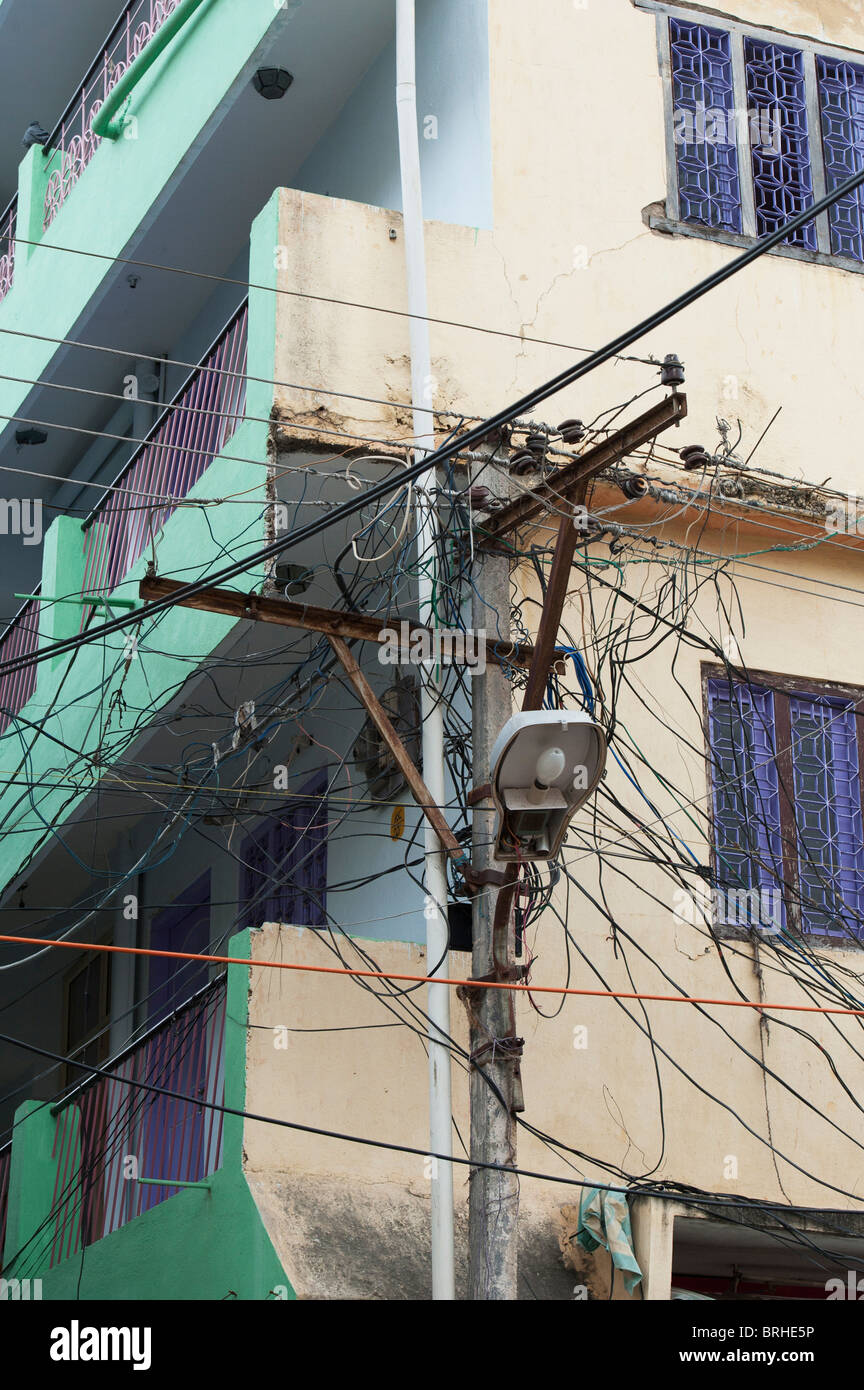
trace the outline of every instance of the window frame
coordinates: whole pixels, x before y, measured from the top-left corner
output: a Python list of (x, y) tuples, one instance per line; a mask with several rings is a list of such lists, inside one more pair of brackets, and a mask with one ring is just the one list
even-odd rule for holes
[[(856, 704), (855, 710), (859, 789), (864, 823), (864, 688), (846, 683), (748, 668), (747, 673), (751, 685), (766, 687), (785, 698), (775, 702), (774, 727), (776, 741), (781, 840), (783, 863), (783, 902), (787, 934), (819, 944), (819, 949), (864, 950), (864, 923), (858, 936), (804, 930), (797, 901), (800, 891), (798, 864), (798, 840), (793, 799), (794, 785), (789, 698), (795, 695), (848, 699)], [(729, 670), (721, 664), (702, 662), (701, 667), (702, 702), (708, 813), (710, 821), (710, 863), (712, 888), (717, 885), (719, 878), (714, 817), (715, 778), (711, 740), (709, 686), (711, 680), (729, 680)], [(712, 891), (711, 904), (712, 928), (718, 936), (751, 941), (753, 930), (721, 922), (716, 914), (716, 897)], [(792, 885), (791, 898), (786, 885)]]
[[(744, 249), (758, 241), (752, 155), (745, 122), (736, 122), (736, 145), (741, 193), (742, 233), (734, 232), (681, 219), (676, 145), (674, 138), (674, 103), (669, 19), (725, 30), (732, 40), (733, 91), (737, 110), (742, 93), (746, 102), (745, 39), (798, 49), (803, 55), (814, 204), (827, 194), (823, 132), (816, 63), (817, 55), (864, 67), (864, 51), (828, 43), (773, 27), (762, 27), (705, 6), (670, 3), (665, 0), (632, 0), (636, 10), (655, 13), (659, 65), (663, 91), (666, 161), (666, 197), (663, 215), (648, 209), (647, 222), (653, 230), (705, 239)], [(815, 218), (818, 250), (784, 244), (773, 249), (772, 254), (863, 274), (864, 261), (832, 252), (829, 214), (826, 210)]]

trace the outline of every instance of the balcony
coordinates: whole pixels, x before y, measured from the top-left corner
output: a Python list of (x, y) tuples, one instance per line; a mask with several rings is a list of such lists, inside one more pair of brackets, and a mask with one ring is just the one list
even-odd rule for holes
[[(244, 301), (216, 338), (211, 347), (161, 413), (126, 465), (84, 522), (84, 562), (82, 630), (94, 611), (85, 598), (109, 595), (122, 580), (234, 434), (245, 416), (248, 334), (248, 301)], [(25, 601), (0, 638), (0, 662), (34, 654), (39, 646), (40, 600)], [(34, 693), (38, 668), (31, 666), (0, 677), (0, 735), (7, 728)]]
[(235, 432), (242, 419), (245, 405), (248, 331), (248, 302), (244, 302), (159, 418), (148, 435), (86, 521), (84, 595), (108, 595), (120, 583), (150, 542)]
[(57, 1119), (52, 1157), (56, 1170), (50, 1217), (24, 1258), (32, 1273), (56, 1266), (193, 1184), (203, 1184), (222, 1164), (222, 1112), (141, 1089), (129, 1081), (170, 1090), (216, 1105), (223, 1104), (226, 983), (224, 976), (200, 992), (111, 1066), (109, 1076), (92, 1076), (54, 1108)]
[[(104, 44), (93, 60), (80, 86), (66, 106), (44, 146), (45, 160), (43, 175), (46, 182), (41, 229), (47, 230), (102, 142), (92, 132), (93, 121), (109, 93), (172, 12), (178, 7), (180, 0), (131, 0), (114, 24)], [(6, 296), (13, 283), (18, 197), (16, 193), (0, 217), (0, 302)]]
[(106, 98), (173, 11), (178, 8), (181, 0), (130, 0), (89, 69), (80, 88), (68, 105), (45, 147), (47, 184), (44, 202), (43, 229), (48, 229), (101, 143), (92, 130), (93, 123)]
[[(39, 647), (39, 599), (25, 601), (0, 638), (0, 662), (33, 655)], [(4, 732), (34, 693), (37, 676), (37, 667), (33, 665), (0, 676), (0, 733)]]

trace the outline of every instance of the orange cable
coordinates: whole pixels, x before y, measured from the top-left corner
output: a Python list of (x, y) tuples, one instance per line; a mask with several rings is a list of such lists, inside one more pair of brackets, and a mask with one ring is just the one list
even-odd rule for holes
[(581, 989), (573, 987), (452, 978), (326, 966), (247, 959), (234, 957), (187, 953), (101, 944), (59, 941), (0, 934), (0, 942), (155, 957), (204, 962), (210, 964), (230, 964), (354, 977), (370, 978), (403, 982), (445, 984), (472, 988), (497, 989), (568, 996), (595, 997), (644, 1001), (750, 1008), (759, 1010), (788, 1011), (857, 1016), (864, 1017), (864, 1008), (847, 1008), (796, 1004), (774, 1004), (756, 1001), (703, 998), (619, 991)]

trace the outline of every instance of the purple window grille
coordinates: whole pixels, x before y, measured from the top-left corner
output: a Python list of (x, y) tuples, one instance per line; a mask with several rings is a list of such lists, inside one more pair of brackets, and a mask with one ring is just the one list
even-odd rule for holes
[[(37, 652), (39, 641), (39, 599), (27, 601), (18, 612), (0, 638), (0, 662), (29, 657)], [(27, 702), (35, 690), (38, 668), (34, 665), (25, 665), (17, 670), (0, 676), (0, 734), (4, 733)]]
[(673, 106), (680, 216), (682, 220), (734, 232), (742, 232), (742, 211), (734, 110), (735, 104), (730, 35), (723, 31), (670, 18)]
[[(757, 233), (761, 236), (771, 233), (814, 202), (814, 197), (803, 55), (800, 51), (746, 37), (744, 49)], [(813, 250), (817, 249), (816, 224), (810, 223), (786, 239), (787, 243)]]
[(260, 926), (265, 920), (317, 927), (326, 926), (327, 840), (327, 778), (321, 773), (275, 816), (269, 819), (244, 842), (241, 852), (240, 897), (244, 907), (242, 922), (244, 927)]
[(782, 880), (783, 864), (779, 791), (774, 734), (774, 709), (772, 692), (712, 678), (708, 687), (709, 725), (714, 821), (714, 838), (718, 885), (722, 890), (773, 891)]
[[(827, 190), (832, 191), (861, 169), (864, 158), (864, 67), (831, 58), (817, 57), (817, 72)], [(864, 261), (864, 192), (859, 188), (834, 205), (829, 211), (832, 253)]]
[(802, 922), (805, 931), (834, 935), (860, 934), (864, 915), (864, 836), (855, 713), (848, 701), (795, 694), (790, 699), (795, 820)]

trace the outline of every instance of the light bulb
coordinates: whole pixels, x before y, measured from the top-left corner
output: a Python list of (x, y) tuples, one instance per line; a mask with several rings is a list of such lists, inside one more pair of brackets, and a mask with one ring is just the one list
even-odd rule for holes
[(566, 757), (564, 751), (559, 747), (551, 747), (544, 750), (540, 755), (537, 761), (535, 775), (536, 783), (543, 787), (549, 787), (563, 772), (566, 765)]

